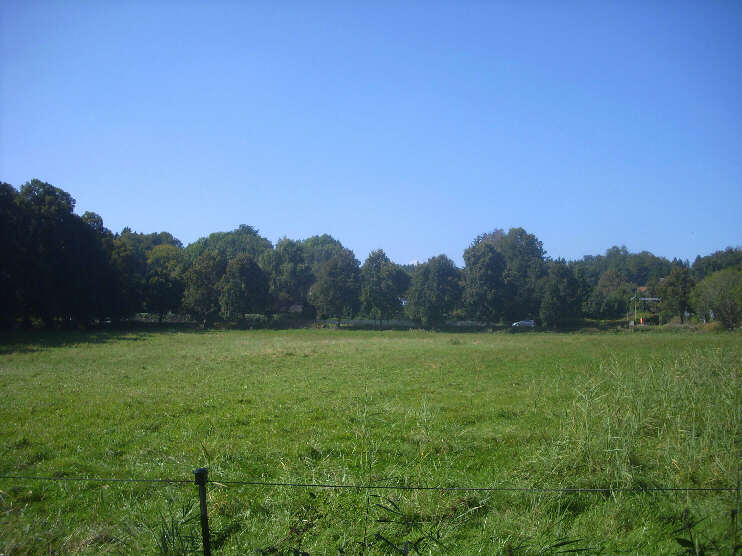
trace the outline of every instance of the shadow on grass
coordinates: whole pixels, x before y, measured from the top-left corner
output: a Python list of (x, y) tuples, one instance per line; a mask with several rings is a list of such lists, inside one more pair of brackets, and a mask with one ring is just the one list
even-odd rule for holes
[(0, 332), (0, 355), (6, 355), (14, 353), (29, 353), (52, 348), (59, 348), (83, 344), (101, 344), (116, 341), (136, 342), (145, 340), (149, 336), (160, 334), (167, 334), (175, 332), (204, 333), (204, 331), (191, 324), (168, 324), (162, 325), (146, 323), (128, 323), (121, 325), (104, 325), (100, 327), (83, 330), (56, 330), (6, 331)]

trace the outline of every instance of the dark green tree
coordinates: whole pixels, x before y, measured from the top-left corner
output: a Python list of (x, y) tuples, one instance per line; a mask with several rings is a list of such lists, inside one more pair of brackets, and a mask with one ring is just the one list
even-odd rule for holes
[(185, 254), (183, 249), (173, 244), (159, 244), (146, 252), (146, 261), (148, 272), (157, 271), (165, 272), (176, 277), (184, 271), (185, 261)]
[(144, 297), (145, 307), (148, 312), (157, 314), (160, 324), (168, 313), (176, 313), (180, 309), (185, 286), (183, 276), (184, 250), (175, 243), (161, 243), (151, 248), (146, 254), (147, 274), (144, 290)]
[(682, 266), (677, 266), (672, 269), (669, 275), (660, 281), (657, 286), (656, 291), (661, 298), (660, 307), (662, 312), (669, 317), (673, 315), (679, 315), (682, 323), (685, 319), (685, 313), (691, 308), (690, 301), (690, 295), (695, 283), (689, 268)]
[(16, 199), (22, 221), (18, 223), (23, 231), (23, 246), (20, 263), (21, 303), (24, 314), (24, 320), (29, 320), (33, 316), (40, 318), (47, 327), (52, 326), (54, 319), (63, 315), (64, 303), (70, 293), (67, 282), (73, 277), (65, 275), (68, 270), (65, 259), (70, 247), (69, 243), (70, 229), (75, 201), (69, 194), (60, 189), (39, 180), (33, 180), (22, 185)]
[(12, 262), (7, 267), (9, 271), (0, 272), (0, 280), (9, 280), (11, 314), (22, 314), (27, 323), (33, 317), (41, 319), (48, 327), (57, 324), (85, 326), (103, 309), (102, 285), (109, 276), (108, 256), (103, 239), (104, 230), (100, 216), (87, 212), (82, 218), (72, 212), (76, 202), (67, 192), (39, 180), (33, 180), (22, 186), (17, 194), (11, 195), (12, 188), (3, 187), (0, 197), (1, 211), (6, 212), (15, 232), (3, 232), (7, 237), (4, 247), (15, 252)]
[[(82, 219), (75, 214), (68, 224), (66, 241), (68, 248), (64, 257), (66, 269), (65, 289), (70, 293), (63, 302), (63, 317), (85, 327), (95, 319), (102, 319), (108, 311), (109, 290), (108, 285), (112, 275), (109, 245), (112, 234), (103, 227), (102, 219), (93, 213), (86, 213)], [(91, 216), (97, 217), (93, 226), (89, 225)]]
[(587, 314), (592, 317), (601, 319), (610, 318), (616, 318), (626, 314), (629, 299), (636, 294), (636, 285), (625, 281), (621, 274), (615, 270), (607, 270), (602, 274), (587, 303)]
[(503, 312), (506, 319), (515, 320), (537, 316), (540, 303), (538, 292), (538, 285), (547, 272), (544, 249), (541, 241), (534, 235), (527, 232), (522, 228), (511, 228), (506, 234), (501, 230), (496, 230), (487, 234), (480, 235), (473, 243), (473, 247), (483, 243), (490, 243), (503, 255), (506, 265), (502, 275), (505, 287)]
[(397, 315), (402, 307), (401, 299), (410, 284), (410, 276), (399, 266), (390, 261), (382, 249), (372, 251), (361, 268), (361, 301), (364, 311), (375, 320), (383, 321)]
[(722, 269), (735, 267), (742, 263), (742, 247), (727, 247), (726, 249), (715, 252), (707, 256), (702, 257), (698, 256), (695, 260), (691, 268), (695, 279), (699, 281), (713, 273)]
[(83, 286), (90, 298), (90, 307), (92, 316), (100, 321), (116, 315), (117, 300), (120, 292), (118, 288), (119, 278), (113, 264), (112, 257), (114, 246), (114, 234), (104, 226), (103, 219), (97, 214), (93, 212), (85, 212), (81, 219), (87, 230), (87, 235), (91, 234), (95, 238), (88, 242), (90, 248), (84, 256), (86, 269), (85, 274), (87, 283)]
[(261, 313), (267, 309), (270, 303), (268, 278), (253, 257), (243, 252), (227, 262), (225, 273), (219, 284), (219, 297), (220, 311), (223, 318), (228, 319), (243, 319), (245, 314), (254, 314)]
[(425, 327), (437, 327), (443, 325), (461, 299), (462, 288), (461, 283), (461, 274), (452, 261), (444, 255), (439, 255), (418, 266), (413, 274), (407, 296), (407, 302), (406, 311), (409, 317), (419, 322)]
[(147, 312), (158, 315), (158, 322), (162, 323), (165, 316), (169, 313), (174, 313), (179, 310), (183, 294), (185, 289), (182, 280), (171, 274), (160, 270), (149, 271), (144, 288), (144, 301)]
[(0, 327), (11, 327), (15, 319), (21, 312), (20, 297), (22, 293), (23, 285), (21, 278), (21, 264), (24, 247), (22, 243), (23, 233), (22, 227), (23, 221), (17, 199), (18, 192), (9, 184), (0, 182)]
[(507, 264), (504, 257), (491, 241), (476, 241), (464, 251), (464, 262), (465, 260), (463, 299), (467, 312), (472, 318), (482, 320), (491, 325), (502, 318), (505, 305), (506, 286), (504, 276)]
[(128, 228), (124, 228), (121, 233), (116, 235), (113, 240), (113, 246), (111, 256), (111, 261), (116, 278), (116, 286), (113, 301), (113, 312), (111, 317), (116, 320), (120, 318), (127, 318), (136, 313), (144, 310), (144, 292), (147, 280), (147, 264), (146, 255), (136, 235)]
[(212, 324), (219, 315), (220, 309), (218, 285), (224, 274), (227, 265), (225, 258), (216, 253), (208, 251), (201, 254), (195, 262), (186, 272), (184, 276), (185, 288), (183, 299), (183, 308), (206, 328)]
[(305, 261), (310, 267), (315, 279), (319, 274), (322, 265), (335, 255), (344, 249), (340, 241), (327, 234), (311, 236), (300, 242), (303, 248)]
[(331, 318), (338, 318), (338, 326), (342, 317), (352, 317), (358, 310), (360, 306), (360, 293), (361, 283), (359, 262), (350, 250), (344, 249), (323, 264), (315, 281), (310, 290), (309, 300), (316, 308), (320, 316)]
[(581, 301), (579, 297), (579, 284), (572, 271), (564, 260), (556, 260), (550, 266), (548, 275), (543, 284), (543, 289), (539, 314), (541, 321), (544, 326), (555, 328), (573, 323), (581, 316)]
[(691, 303), (697, 314), (702, 315), (706, 318), (714, 318), (723, 323), (730, 331), (742, 324), (742, 265), (736, 267), (728, 268), (712, 273), (699, 282), (691, 292)]
[(204, 238), (199, 239), (186, 247), (184, 255), (187, 262), (191, 265), (202, 253), (209, 252), (217, 253), (224, 259), (228, 260), (240, 254), (248, 254), (256, 260), (265, 252), (271, 250), (272, 246), (271, 242), (258, 234), (258, 230), (248, 225), (242, 224), (237, 229), (226, 232), (215, 232)]
[(308, 291), (313, 281), (311, 269), (304, 259), (304, 249), (301, 243), (283, 237), (272, 250), (265, 251), (260, 258), (260, 266), (268, 276), (271, 296), (273, 300), (274, 310), (279, 311), (288, 311), (293, 304), (306, 304)]
[[(605, 254), (596, 256), (588, 255), (579, 260), (568, 263), (580, 285), (581, 298), (587, 303), (604, 272), (610, 270), (619, 277), (621, 283), (634, 284), (641, 286), (650, 286), (657, 283), (661, 277), (666, 276), (671, 271), (673, 264), (668, 259), (656, 256), (646, 251), (631, 254), (625, 246), (615, 246), (608, 249)], [(585, 310), (589, 310), (586, 305)]]

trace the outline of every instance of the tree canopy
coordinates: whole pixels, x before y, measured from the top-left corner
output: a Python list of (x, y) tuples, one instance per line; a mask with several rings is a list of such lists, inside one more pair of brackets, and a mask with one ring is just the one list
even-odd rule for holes
[(361, 268), (361, 288), (360, 299), (366, 314), (376, 320), (380, 321), (391, 318), (399, 313), (402, 307), (402, 297), (409, 286), (410, 277), (400, 266), (392, 263), (382, 249), (371, 252)]
[(361, 285), (360, 280), (360, 264), (350, 250), (344, 249), (334, 255), (322, 265), (316, 280), (310, 291), (310, 301), (317, 309), (319, 315), (327, 317), (333, 317), (339, 320), (344, 317), (350, 317), (357, 312), (359, 305)]
[(274, 309), (278, 311), (288, 310), (292, 305), (306, 303), (309, 288), (314, 279), (311, 269), (305, 259), (303, 245), (299, 242), (283, 237), (276, 245), (274, 249), (265, 251), (260, 258), (260, 267), (268, 274), (270, 293), (273, 299)]
[(218, 283), (220, 311), (222, 316), (227, 319), (242, 319), (245, 314), (256, 314), (264, 312), (270, 305), (268, 277), (253, 258), (245, 252), (231, 259), (227, 264), (224, 275)]
[(327, 234), (312, 236), (300, 242), (303, 248), (305, 261), (309, 266), (313, 275), (317, 277), (323, 264), (328, 261), (331, 257), (342, 251), (344, 247), (340, 241)]
[(461, 297), (461, 274), (452, 261), (445, 254), (430, 258), (426, 263), (417, 267), (412, 277), (407, 297), (407, 313), (410, 318), (419, 322), (425, 327), (437, 327), (443, 325), (456, 307)]
[(522, 228), (511, 228), (506, 234), (499, 230), (483, 235), (479, 243), (490, 242), (503, 256), (505, 263), (503, 278), (505, 290), (503, 311), (506, 319), (515, 320), (537, 316), (539, 308), (538, 289), (539, 282), (547, 273), (543, 244), (536, 236), (527, 232)]
[(468, 313), (472, 318), (484, 320), (488, 323), (494, 323), (499, 321), (504, 313), (506, 298), (505, 272), (507, 265), (504, 255), (497, 249), (492, 241), (476, 241), (464, 251), (464, 258), (465, 264), (463, 297)]
[(422, 264), (395, 265), (380, 248), (370, 253), (362, 267), (352, 252), (329, 234), (317, 235), (298, 241), (283, 237), (274, 246), (253, 227), (244, 224), (231, 231), (213, 233), (185, 246), (169, 232), (140, 233), (126, 227), (116, 234), (106, 228), (102, 217), (95, 212), (75, 213), (75, 199), (68, 193), (42, 180), (32, 180), (18, 188), (0, 182), (0, 326), (84, 326), (96, 322), (125, 319), (143, 311), (163, 319), (169, 313), (184, 313), (206, 325), (220, 318), (233, 321), (254, 313), (276, 313), (301, 310), (304, 317), (316, 314), (336, 318), (358, 315), (380, 321), (405, 314), (426, 327), (440, 327), (449, 319), (465, 317), (489, 325), (532, 318), (549, 327), (565, 327), (580, 319), (621, 319), (631, 298), (639, 294), (661, 297), (662, 317), (684, 320), (694, 310), (698, 319), (718, 319), (731, 329), (739, 325), (741, 249), (729, 247), (689, 262), (659, 257), (648, 252), (630, 253), (626, 247), (611, 246), (605, 253), (570, 262), (549, 259), (539, 238), (522, 228), (498, 229), (478, 235), (463, 252), (464, 268), (460, 270), (448, 256), (439, 255)]
[(221, 307), (219, 302), (220, 292), (218, 286), (226, 268), (226, 260), (221, 254), (211, 251), (203, 252), (185, 274), (185, 288), (183, 298), (183, 307), (206, 327), (218, 317)]
[(209, 251), (217, 253), (225, 259), (230, 259), (242, 253), (248, 254), (257, 260), (265, 252), (272, 248), (271, 242), (258, 234), (258, 230), (249, 225), (241, 224), (237, 229), (226, 232), (216, 232), (201, 238), (186, 247), (185, 252), (185, 258), (192, 263), (203, 253)]
[(570, 267), (562, 260), (558, 260), (549, 265), (548, 275), (544, 281), (539, 314), (542, 324), (549, 327), (556, 327), (568, 325), (576, 321), (580, 316), (581, 303), (579, 285)]
[(731, 330), (742, 324), (742, 265), (736, 267), (728, 268), (714, 272), (701, 280), (691, 294), (691, 302), (697, 312), (707, 318), (712, 316), (722, 322), (725, 327)]

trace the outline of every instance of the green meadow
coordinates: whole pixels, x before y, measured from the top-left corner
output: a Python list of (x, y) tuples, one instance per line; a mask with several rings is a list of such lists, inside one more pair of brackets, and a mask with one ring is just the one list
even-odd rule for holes
[(737, 333), (651, 331), (646, 333), (440, 333), (417, 331), (304, 330), (284, 331), (217, 331), (65, 332), (6, 335), (0, 339), (0, 475), (186, 479), (185, 484), (0, 479), (0, 550), (1, 554), (197, 553), (200, 548), (197, 487), (192, 483), (194, 467), (209, 468), (208, 503), (213, 549), (218, 554), (400, 554), (406, 541), (410, 554), (554, 554), (569, 551), (610, 554), (731, 554), (742, 541), (738, 491), (589, 492), (338, 489), (228, 484), (232, 481), (390, 486), (565, 488), (738, 487), (742, 447), (742, 337)]

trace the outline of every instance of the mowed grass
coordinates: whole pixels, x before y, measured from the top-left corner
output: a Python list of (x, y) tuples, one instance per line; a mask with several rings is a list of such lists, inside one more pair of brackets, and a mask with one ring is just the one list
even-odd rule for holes
[[(728, 333), (463, 334), (321, 330), (277, 331), (55, 333), (4, 337), (0, 343), (0, 474), (69, 477), (174, 478), (192, 480), (194, 467), (209, 467), (209, 517), (216, 553), (396, 554), (406, 541), (411, 553), (546, 554), (578, 549), (606, 553), (678, 553), (689, 549), (729, 555), (742, 538), (733, 516), (740, 499), (736, 492), (597, 493), (371, 490), (232, 485), (225, 481), (531, 488), (737, 487), (742, 457), (742, 336)], [(200, 545), (196, 486), (189, 484), (46, 482), (0, 478), (0, 553), (190, 553)]]

